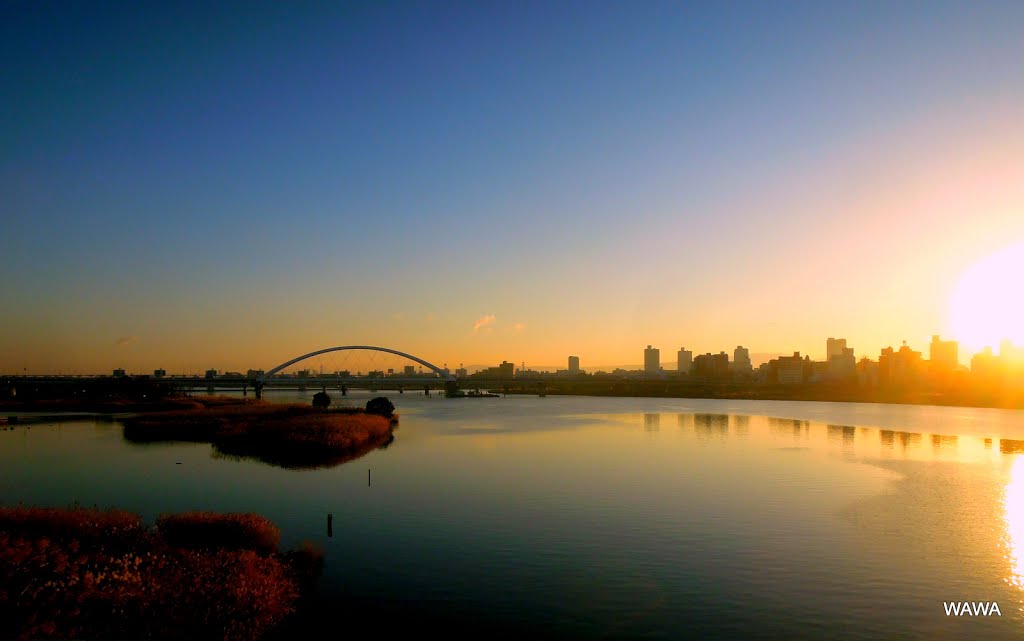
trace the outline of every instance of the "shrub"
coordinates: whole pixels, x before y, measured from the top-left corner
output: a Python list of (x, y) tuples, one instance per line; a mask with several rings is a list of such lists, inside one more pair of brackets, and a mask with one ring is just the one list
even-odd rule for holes
[(331, 405), (331, 397), (327, 393), (322, 391), (315, 394), (312, 399), (312, 405), (314, 408), (325, 409)]
[(395, 407), (391, 401), (385, 397), (375, 397), (367, 402), (365, 410), (367, 414), (372, 414), (390, 418), (393, 416)]

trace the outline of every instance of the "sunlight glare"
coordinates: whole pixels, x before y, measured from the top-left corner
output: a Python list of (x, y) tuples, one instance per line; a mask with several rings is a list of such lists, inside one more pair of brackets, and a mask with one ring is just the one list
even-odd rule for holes
[(1009, 537), (1011, 574), (1007, 581), (1012, 585), (1024, 590), (1024, 455), (1018, 455), (1011, 470), (1010, 481), (1006, 488), (1005, 503), (1007, 527)]
[(950, 331), (972, 354), (987, 346), (997, 348), (1001, 340), (1008, 339), (1018, 345), (1024, 343), (1024, 297), (1019, 296), (1021, 279), (1024, 275), (1024, 242), (1009, 247), (991, 255), (975, 264), (962, 275), (951, 297), (949, 305)]

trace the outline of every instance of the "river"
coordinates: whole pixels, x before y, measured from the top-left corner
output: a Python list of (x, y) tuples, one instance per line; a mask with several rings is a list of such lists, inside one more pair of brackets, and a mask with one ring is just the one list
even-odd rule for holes
[[(285, 548), (309, 539), (326, 551), (326, 568), (318, 589), (319, 602), (344, 630), (353, 617), (373, 616), (381, 632), (442, 627), (449, 638), (668, 639), (1024, 639), (1024, 411), (897, 405), (645, 398), (529, 397), (459, 399), (390, 393), (402, 420), (391, 446), (337, 467), (300, 472), (219, 455), (207, 444), (125, 442), (118, 421), (57, 422), (19, 426), (0, 432), (0, 499), (7, 504), (110, 506), (139, 511), (150, 523), (160, 513), (193, 510), (262, 513), (280, 526)], [(990, 615), (947, 616), (948, 602), (982, 603)], [(310, 402), (312, 392), (269, 391), (270, 400)], [(364, 404), (370, 393), (354, 391), (335, 402)], [(333, 514), (333, 537), (326, 534), (326, 515)]]

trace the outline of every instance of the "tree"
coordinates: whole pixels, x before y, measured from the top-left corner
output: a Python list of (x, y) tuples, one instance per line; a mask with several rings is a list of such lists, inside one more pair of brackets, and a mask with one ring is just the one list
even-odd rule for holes
[(321, 409), (325, 409), (329, 407), (331, 403), (331, 397), (325, 392), (321, 391), (314, 394), (312, 401), (312, 406)]
[(387, 397), (375, 397), (367, 402), (365, 410), (366, 414), (374, 414), (389, 418), (392, 417), (395, 409), (393, 404)]

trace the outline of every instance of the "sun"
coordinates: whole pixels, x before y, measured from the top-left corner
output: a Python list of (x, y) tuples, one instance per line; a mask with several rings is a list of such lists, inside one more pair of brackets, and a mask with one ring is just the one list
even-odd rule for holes
[(977, 352), (988, 345), (996, 349), (1002, 340), (1008, 339), (1018, 346), (1024, 344), (1024, 242), (1002, 249), (980, 261), (964, 272), (956, 286), (950, 299), (949, 319), (951, 333), (970, 353)]

